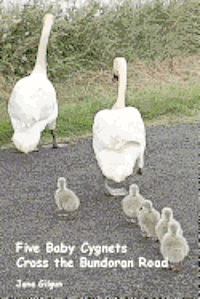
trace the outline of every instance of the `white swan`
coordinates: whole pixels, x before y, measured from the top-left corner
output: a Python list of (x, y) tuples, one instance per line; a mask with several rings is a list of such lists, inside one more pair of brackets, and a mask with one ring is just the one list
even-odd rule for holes
[(12, 92), (8, 105), (8, 111), (14, 131), (12, 139), (17, 149), (23, 152), (27, 153), (35, 149), (39, 142), (41, 133), (47, 125), (50, 130), (53, 137), (53, 147), (57, 147), (55, 131), (56, 123), (56, 119), (58, 115), (58, 108), (55, 89), (47, 77), (46, 64), (46, 51), (48, 39), (53, 22), (53, 14), (46, 14), (44, 18), (44, 23), (39, 45), (36, 63), (31, 75), (30, 75), (19, 80), (16, 84)]
[(159, 241), (161, 242), (161, 241), (164, 236), (168, 231), (168, 227), (170, 222), (173, 220), (173, 222), (177, 223), (177, 224), (179, 228), (179, 233), (182, 234), (182, 230), (180, 224), (174, 219), (173, 218), (173, 211), (172, 209), (168, 207), (164, 207), (162, 210), (161, 215), (161, 217), (155, 228), (156, 234)]
[(127, 77), (127, 64), (125, 58), (121, 57), (114, 58), (114, 64), (113, 68), (114, 78), (119, 78), (118, 95), (117, 101), (112, 108), (99, 111), (95, 116), (93, 127), (93, 147), (98, 164), (101, 169), (103, 174), (106, 178), (105, 182), (105, 186), (110, 194), (115, 196), (126, 195), (127, 191), (124, 189), (116, 189), (108, 188), (107, 179), (110, 179), (117, 183), (124, 181), (127, 177), (131, 175), (136, 164), (139, 168), (138, 173), (141, 173), (144, 163), (144, 152), (146, 144), (146, 138), (145, 127), (140, 112), (135, 107), (125, 107), (125, 96)]
[(69, 214), (72, 212), (76, 211), (79, 207), (80, 205), (80, 201), (79, 199), (74, 192), (66, 187), (66, 180), (64, 177), (60, 177), (57, 182), (57, 186), (58, 188), (55, 192), (54, 196), (55, 200), (55, 202), (59, 210), (69, 212)]
[(164, 236), (161, 242), (160, 250), (164, 258), (169, 260), (169, 262), (173, 263), (177, 263), (171, 267), (174, 270), (179, 270), (179, 263), (188, 255), (189, 251), (189, 247), (187, 241), (179, 231), (179, 226), (176, 222), (172, 220), (169, 224), (169, 228), (167, 233)]
[(131, 222), (135, 222), (134, 218), (138, 216), (139, 211), (143, 204), (145, 199), (141, 196), (139, 192), (139, 188), (136, 184), (132, 184), (129, 188), (129, 194), (125, 197), (123, 199), (121, 203), (122, 205), (122, 209), (126, 216), (126, 220)]

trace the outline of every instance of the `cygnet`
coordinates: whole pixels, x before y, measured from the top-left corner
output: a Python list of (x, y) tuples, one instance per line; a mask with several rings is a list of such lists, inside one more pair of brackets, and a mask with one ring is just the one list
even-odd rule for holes
[(168, 228), (169, 222), (173, 220), (176, 221), (176, 222), (179, 227), (179, 233), (182, 234), (182, 230), (180, 224), (174, 219), (173, 218), (173, 211), (172, 209), (168, 207), (164, 207), (162, 210), (161, 215), (161, 217), (158, 223), (155, 228), (156, 234), (159, 241), (161, 241), (164, 235), (168, 232)]
[(58, 209), (63, 211), (68, 212), (70, 220), (71, 219), (73, 219), (72, 212), (76, 211), (79, 207), (80, 205), (80, 201), (79, 199), (73, 191), (67, 188), (66, 181), (67, 180), (63, 177), (60, 177), (57, 182), (57, 186), (58, 188), (55, 193), (55, 196), (54, 196), (56, 204), (58, 208)]
[(139, 211), (143, 204), (145, 199), (139, 194), (139, 188), (136, 184), (132, 184), (129, 188), (129, 194), (123, 198), (122, 203), (121, 201), (123, 212), (124, 212), (126, 216), (126, 220), (130, 222), (135, 222), (135, 220), (134, 218), (138, 216)]
[(138, 216), (138, 223), (143, 233), (144, 232), (147, 236), (147, 237), (151, 237), (156, 238), (156, 236), (155, 227), (160, 219), (160, 213), (152, 207), (152, 202), (149, 200), (145, 200), (142, 206), (142, 209), (139, 211)]
[(164, 236), (161, 242), (160, 250), (162, 255), (166, 260), (167, 258), (170, 263), (175, 263), (175, 265), (171, 267), (174, 271), (179, 271), (179, 265), (182, 260), (188, 255), (189, 251), (189, 247), (186, 239), (179, 232), (179, 225), (173, 220), (169, 223), (169, 227), (168, 231)]

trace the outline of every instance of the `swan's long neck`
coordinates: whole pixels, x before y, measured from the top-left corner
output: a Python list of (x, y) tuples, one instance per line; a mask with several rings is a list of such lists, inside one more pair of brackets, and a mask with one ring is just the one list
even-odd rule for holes
[(45, 19), (44, 24), (42, 32), (38, 49), (38, 52), (35, 66), (33, 70), (34, 74), (36, 72), (42, 73), (46, 75), (47, 71), (46, 70), (46, 55), (48, 40), (53, 22), (52, 18), (49, 20), (47, 17), (46, 20)]
[(127, 81), (127, 68), (126, 64), (121, 64), (118, 73), (119, 71), (119, 78), (118, 93), (118, 97), (116, 102), (114, 106), (114, 108), (124, 108), (125, 106), (125, 96)]

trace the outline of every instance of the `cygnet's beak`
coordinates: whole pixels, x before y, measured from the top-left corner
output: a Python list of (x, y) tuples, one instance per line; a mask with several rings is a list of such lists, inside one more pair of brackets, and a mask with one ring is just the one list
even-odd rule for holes
[(113, 74), (112, 82), (117, 82), (119, 80), (119, 76), (115, 74)]

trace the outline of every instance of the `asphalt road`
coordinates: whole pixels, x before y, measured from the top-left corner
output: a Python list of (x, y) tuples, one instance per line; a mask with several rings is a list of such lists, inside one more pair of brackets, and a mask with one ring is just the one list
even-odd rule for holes
[[(123, 296), (141, 298), (163, 297), (172, 298), (197, 298), (197, 211), (198, 189), (197, 156), (198, 150), (197, 143), (198, 129), (197, 125), (182, 124), (170, 128), (162, 126), (147, 128), (147, 148), (145, 154), (145, 164), (143, 175), (134, 174), (123, 184), (127, 188), (133, 182), (138, 184), (142, 195), (146, 198), (152, 200), (155, 208), (160, 211), (165, 206), (172, 207), (175, 219), (179, 221), (190, 247), (189, 255), (183, 262), (179, 273), (157, 266), (162, 259), (159, 249), (159, 243), (143, 237), (137, 224), (128, 224), (125, 219), (121, 207), (121, 198), (108, 197), (104, 194), (103, 179), (93, 153), (91, 140), (83, 139), (58, 149), (40, 147), (38, 152), (33, 152), (27, 155), (10, 149), (0, 150), (1, 155), (0, 166), (1, 171), (0, 182), (0, 217), (1, 221), (0, 240), (1, 251), (0, 256), (0, 296), (27, 297), (77, 298), (81, 296), (100, 297), (106, 297)], [(63, 217), (57, 217), (54, 195), (57, 186), (56, 182), (59, 176), (66, 177), (69, 188), (76, 192), (80, 199), (81, 203), (77, 218), (73, 220), (67, 220)], [(109, 263), (110, 267), (85, 267), (80, 261), (102, 260), (106, 258)], [(138, 264), (141, 257), (156, 262), (157, 267), (147, 267)], [(122, 264), (115, 267), (111, 266), (117, 259)], [(111, 252), (99, 254), (103, 247)], [(50, 252), (52, 243), (56, 252)], [(132, 266), (127, 267), (128, 261), (132, 261)]]

